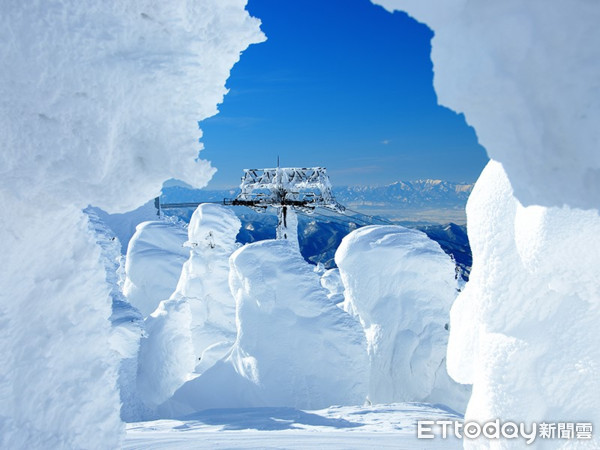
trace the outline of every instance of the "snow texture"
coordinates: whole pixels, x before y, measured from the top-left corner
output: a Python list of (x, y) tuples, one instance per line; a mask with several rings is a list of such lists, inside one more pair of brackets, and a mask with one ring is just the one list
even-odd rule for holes
[(177, 300), (171, 299), (160, 302), (159, 306), (145, 321), (146, 336), (141, 340), (138, 361), (138, 369), (137, 386), (140, 399), (150, 408), (157, 406), (169, 398), (185, 381), (188, 375), (194, 368), (194, 357), (191, 331), (191, 312), (188, 302), (184, 299)]
[(420, 401), (445, 404), (457, 410), (464, 410), (468, 396), (467, 388), (452, 382), (446, 373), (445, 358), (448, 335), (449, 310), (456, 294), (455, 265), (439, 246), (422, 232), (398, 226), (367, 226), (354, 231), (344, 238), (336, 254), (336, 260), (345, 290), (345, 309), (360, 318), (367, 337), (370, 359), (370, 379), (369, 400), (374, 403), (405, 401)]
[(159, 193), (163, 180), (176, 176), (197, 187), (206, 184), (213, 170), (206, 162), (195, 162), (200, 149), (198, 121), (214, 114), (226, 91), (224, 84), (234, 63), (249, 44), (263, 40), (258, 24), (244, 9), (246, 0), (217, 0), (160, 2), (148, 0), (116, 1), (59, 0), (26, 2), (7, 0), (0, 5), (0, 131), (0, 227), (2, 234), (0, 249), (5, 260), (0, 281), (0, 448), (118, 448), (122, 434), (117, 386), (118, 357), (110, 345), (111, 298), (100, 250), (81, 210), (91, 203), (111, 212), (133, 209)]
[(322, 274), (321, 279), (321, 285), (329, 291), (328, 298), (332, 301), (337, 304), (344, 301), (344, 295), (343, 297), (344, 288), (339, 269), (337, 268), (327, 270)]
[(90, 203), (109, 211), (127, 211), (158, 195), (163, 181), (169, 178), (177, 178), (197, 187), (205, 185), (214, 171), (206, 161), (196, 161), (200, 148), (198, 122), (215, 114), (227, 91), (224, 85), (231, 68), (248, 44), (264, 40), (256, 21), (244, 9), (246, 0), (217, 0), (162, 2), (149, 0), (115, 1), (98, 3), (65, 0), (42, 3), (10, 0), (3, 3), (0, 26), (1, 60), (10, 62), (9, 69), (0, 72), (0, 96), (2, 103), (0, 146), (0, 187), (21, 193), (22, 200), (31, 200), (43, 194), (85, 206)]
[[(596, 211), (536, 206), (524, 207), (514, 198), (510, 183), (500, 163), (490, 162), (476, 185), (467, 207), (471, 243), (476, 256), (470, 280), (452, 308), (448, 363), (450, 374), (458, 381), (474, 384), (473, 394), (466, 412), (467, 419), (485, 420), (498, 417), (527, 422), (587, 422), (600, 423), (597, 394), (600, 390), (598, 333), (600, 285), (596, 271), (600, 264), (600, 247), (596, 244), (600, 229), (600, 219)], [(589, 448), (599, 447), (596, 438)]]
[(425, 441), (417, 439), (417, 421), (421, 419), (434, 420), (461, 420), (461, 416), (438, 405), (429, 405), (414, 403), (404, 403), (369, 406), (334, 406), (319, 410), (305, 411), (287, 407), (272, 407), (212, 410), (199, 412), (184, 418), (127, 424), (127, 435), (123, 449), (194, 450), (199, 448), (286, 449), (294, 450), (317, 449), (422, 449), (461, 449), (462, 440), (453, 437), (451, 430), (446, 440), (439, 436), (440, 431), (435, 428), (436, 438)]
[(123, 292), (128, 301), (146, 317), (156, 309), (161, 301), (169, 298), (177, 285), (181, 269), (189, 254), (189, 250), (184, 247), (187, 236), (186, 230), (176, 223), (162, 221), (143, 222), (137, 226), (136, 232), (129, 242), (125, 267), (126, 277), (123, 288)]
[[(473, 251), (473, 265), (470, 281), (452, 309), (448, 362), (450, 374), (459, 381), (473, 383), (473, 394), (466, 413), (466, 419), (502, 418), (519, 421), (592, 422), (596, 430), (600, 424), (598, 404), (600, 358), (598, 333), (600, 286), (597, 270), (600, 264), (598, 200), (600, 196), (600, 127), (600, 64), (596, 54), (600, 37), (600, 4), (583, 0), (568, 2), (521, 1), (485, 2), (393, 0), (373, 0), (389, 9), (403, 9), (435, 30), (431, 53), (435, 69), (435, 86), (440, 102), (463, 113), (492, 158), (476, 184), (467, 206), (468, 232)], [(596, 432), (593, 442), (576, 442), (588, 448), (600, 448), (600, 438)], [(507, 448), (518, 444), (503, 442), (498, 447)]]
[(289, 241), (269, 240), (246, 245), (231, 255), (230, 286), (236, 300), (237, 321), (237, 339), (230, 353), (201, 375), (183, 385), (159, 410), (162, 417), (171, 417), (209, 408), (251, 407), (256, 406), (286, 406), (298, 408), (324, 407), (334, 404), (362, 404), (367, 394), (368, 380), (368, 360), (364, 334), (358, 321), (333, 304), (327, 297), (327, 292), (320, 285), (319, 277)]
[(110, 319), (112, 326), (111, 330), (110, 343), (111, 348), (116, 351), (120, 359), (118, 382), (121, 404), (121, 418), (126, 421), (140, 417), (136, 382), (137, 378), (137, 364), (140, 339), (144, 332), (143, 318), (139, 311), (126, 300), (122, 293), (122, 287), (125, 275), (124, 270), (125, 258), (121, 253), (121, 244), (111, 228), (105, 223), (103, 211), (96, 208), (87, 208), (83, 211), (89, 216), (90, 224), (94, 230), (97, 242), (101, 249), (101, 257), (105, 266), (106, 281), (111, 288), (112, 312)]
[(131, 238), (135, 233), (137, 226), (143, 222), (157, 220), (157, 210), (154, 205), (154, 200), (152, 200), (134, 210), (123, 213), (118, 213), (110, 214), (99, 208), (91, 206), (85, 209), (85, 212), (96, 217), (103, 225), (106, 228), (111, 232), (114, 237), (118, 238), (121, 245), (121, 253), (125, 255)]
[[(111, 329), (108, 319), (111, 315), (111, 301), (100, 251), (90, 230), (87, 217), (76, 207), (58, 207), (50, 213), (46, 208), (33, 209), (5, 192), (0, 192), (0, 198), (6, 211), (18, 211), (20, 215), (0, 216), (0, 227), (3, 231), (0, 247), (5, 262), (0, 277), (0, 448), (86, 448), (117, 447), (122, 433), (119, 417), (119, 396), (116, 386), (118, 363), (117, 353), (110, 347)], [(103, 436), (104, 442), (90, 441), (90, 436)]]
[[(139, 408), (138, 413), (144, 417), (166, 400), (184, 383), (192, 372), (198, 374), (210, 367), (218, 360), (224, 357), (234, 343), (237, 333), (235, 322), (235, 301), (229, 289), (229, 258), (237, 247), (235, 238), (241, 226), (241, 222), (230, 209), (214, 204), (202, 204), (195, 210), (188, 227), (188, 238), (184, 247), (178, 243), (182, 236), (182, 229), (166, 222), (149, 222), (142, 224), (130, 242), (130, 247), (138, 250), (128, 252), (128, 268), (144, 276), (145, 291), (152, 292), (173, 290), (173, 275), (180, 273), (176, 289), (145, 321), (145, 336), (141, 343), (137, 369), (137, 391), (146, 408)], [(182, 266), (176, 253), (173, 244), (183, 249), (190, 257)], [(165, 278), (161, 274), (169, 270), (169, 285), (165, 287)], [(134, 298), (140, 297), (139, 288)]]
[(239, 247), (235, 240), (241, 226), (241, 222), (230, 208), (214, 204), (202, 204), (197, 208), (192, 217), (188, 229), (188, 239), (186, 246), (190, 248), (189, 258), (183, 266), (177, 287), (171, 298), (176, 299), (186, 299), (191, 309), (191, 328), (196, 364), (196, 373), (200, 373), (211, 366), (228, 352), (236, 339), (237, 332), (235, 320), (235, 300), (229, 288), (229, 257)]

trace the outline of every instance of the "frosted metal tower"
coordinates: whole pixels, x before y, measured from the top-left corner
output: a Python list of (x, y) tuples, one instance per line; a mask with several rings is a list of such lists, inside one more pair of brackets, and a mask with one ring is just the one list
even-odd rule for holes
[(324, 168), (319, 167), (307, 168), (282, 168), (278, 167), (267, 169), (245, 169), (240, 187), (241, 191), (236, 198), (226, 203), (233, 205), (244, 205), (262, 213), (270, 206), (278, 209), (277, 239), (287, 239), (298, 246), (297, 231), (297, 219), (295, 210), (311, 213), (318, 207), (326, 208), (338, 212), (343, 212), (345, 208), (335, 200), (332, 191), (331, 184)]

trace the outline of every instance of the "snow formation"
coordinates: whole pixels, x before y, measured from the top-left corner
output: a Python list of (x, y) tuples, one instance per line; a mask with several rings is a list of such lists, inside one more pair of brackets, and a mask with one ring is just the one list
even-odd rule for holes
[(299, 408), (312, 408), (336, 404), (361, 404), (366, 397), (368, 385), (368, 361), (364, 334), (358, 321), (333, 304), (327, 297), (327, 291), (321, 287), (319, 277), (290, 242), (282, 240), (268, 240), (246, 245), (231, 256), (230, 286), (236, 300), (237, 339), (229, 354), (199, 376), (183, 385), (159, 410), (162, 416), (176, 416), (208, 408), (264, 406), (287, 406)]
[(344, 294), (343, 296), (344, 288), (343, 283), (341, 279), (340, 272), (338, 268), (336, 268), (327, 270), (322, 274), (321, 279), (321, 285), (329, 291), (328, 298), (335, 303), (338, 304), (344, 301)]
[(448, 335), (449, 310), (456, 295), (455, 265), (435, 242), (419, 231), (397, 226), (367, 226), (354, 231), (344, 238), (336, 254), (336, 260), (345, 290), (345, 309), (359, 318), (367, 336), (370, 360), (370, 377), (369, 400), (374, 403), (386, 403), (404, 401), (419, 401), (444, 404), (463, 411), (469, 394), (467, 388), (452, 382), (446, 373), (445, 358)]
[(197, 121), (217, 113), (216, 106), (222, 100), (229, 71), (247, 45), (264, 40), (257, 23), (244, 9), (246, 0), (217, 0), (162, 2), (149, 0), (24, 2), (9, 0), (0, 5), (0, 99), (0, 227), (3, 233), (0, 248), (6, 263), (0, 275), (0, 404), (0, 447), (5, 448), (118, 448), (123, 429), (119, 417), (119, 396), (116, 388), (118, 355), (110, 346), (111, 299), (100, 250), (81, 210), (91, 203), (112, 212), (133, 209), (157, 194), (164, 179), (177, 177), (197, 186), (205, 185), (213, 171), (206, 162), (195, 163), (200, 148)]
[(153, 408), (165, 401), (185, 382), (188, 374), (192, 372), (195, 362), (191, 331), (191, 311), (188, 302), (184, 299), (170, 299), (161, 302), (156, 310), (144, 321), (145, 329), (145, 334), (140, 343), (137, 371), (137, 391), (140, 399), (148, 408)]
[(146, 221), (153, 221), (157, 219), (157, 210), (154, 204), (154, 199), (134, 210), (123, 213), (116, 213), (110, 214), (99, 208), (90, 206), (84, 210), (87, 214), (95, 217), (97, 222), (101, 222), (105, 228), (107, 228), (119, 241), (121, 245), (121, 254), (126, 255), (129, 242), (135, 233), (138, 225)]
[(123, 287), (123, 292), (128, 301), (146, 317), (156, 309), (161, 301), (169, 298), (177, 285), (180, 273), (183, 265), (189, 255), (189, 250), (183, 246), (187, 237), (186, 230), (178, 224), (165, 221), (148, 221), (138, 225), (135, 233), (129, 242), (127, 251), (125, 269), (126, 277)]
[[(596, 55), (600, 36), (600, 4), (591, 1), (555, 2), (534, 1), (525, 3), (515, 0), (494, 3), (482, 2), (395, 0), (373, 0), (389, 9), (404, 9), (433, 28), (432, 57), (435, 69), (435, 86), (440, 102), (465, 115), (492, 159), (474, 188), (467, 207), (468, 233), (474, 253), (471, 279), (453, 307), (448, 358), (449, 372), (459, 381), (475, 384), (465, 419), (501, 418), (519, 421), (593, 422), (595, 430), (600, 426), (598, 403), (600, 358), (598, 333), (600, 286), (598, 275), (600, 249), (596, 243), (600, 227), (598, 210), (600, 194), (600, 155), (598, 151), (600, 108), (600, 64)], [(600, 447), (598, 433), (589, 448)]]
[(188, 229), (188, 239), (186, 246), (190, 247), (189, 258), (184, 265), (176, 289), (171, 298), (176, 299), (186, 299), (191, 309), (191, 328), (196, 364), (196, 373), (200, 373), (226, 354), (234, 343), (237, 333), (235, 321), (236, 319), (235, 300), (229, 288), (229, 257), (238, 248), (236, 237), (241, 227), (241, 223), (231, 209), (217, 204), (202, 204), (197, 208), (192, 217)]
[(491, 161), (482, 174), (469, 201), (467, 209), (472, 248), (476, 257), (470, 280), (454, 305), (451, 314), (452, 331), (448, 349), (448, 363), (450, 372), (457, 381), (474, 383), (474, 391), (467, 410), (467, 417), (483, 421), (497, 417), (526, 422), (600, 422), (596, 392), (600, 392), (598, 331), (600, 286), (595, 268), (600, 267), (600, 247), (594, 244), (600, 231), (600, 221), (596, 211), (536, 206), (523, 207), (514, 197), (510, 183), (500, 163)]
[[(200, 374), (228, 353), (236, 338), (236, 321), (235, 301), (229, 289), (229, 258), (237, 247), (235, 238), (241, 226), (240, 221), (230, 209), (214, 204), (202, 204), (195, 211), (188, 227), (188, 240), (185, 244), (189, 259), (181, 266), (172, 261), (173, 269), (179, 268), (180, 276), (176, 289), (168, 299), (161, 301), (157, 309), (145, 320), (145, 336), (141, 341), (137, 372), (137, 388), (140, 399), (147, 408), (138, 408), (138, 412), (142, 417), (168, 399), (187, 379), (191, 373)], [(171, 226), (159, 227), (160, 233), (147, 234), (147, 246), (154, 248), (158, 244), (177, 238), (178, 228)], [(160, 252), (150, 252), (142, 258), (134, 258), (130, 264), (139, 272), (142, 261), (144, 266), (153, 267), (165, 262), (165, 256)], [(147, 223), (154, 226), (160, 223)], [(171, 238), (164, 238), (170, 234)]]

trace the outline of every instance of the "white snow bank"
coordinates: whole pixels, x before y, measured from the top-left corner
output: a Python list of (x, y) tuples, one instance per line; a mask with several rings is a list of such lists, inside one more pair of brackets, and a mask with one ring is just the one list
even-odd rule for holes
[(319, 285), (319, 277), (289, 241), (268, 240), (246, 245), (231, 256), (230, 286), (237, 302), (237, 340), (229, 355), (195, 379), (183, 385), (161, 409), (162, 416), (175, 416), (208, 408), (263, 406), (318, 407), (336, 404), (361, 404), (366, 397), (368, 382), (368, 360), (364, 335), (359, 323), (351, 316), (335, 306), (327, 297), (327, 292)]
[(226, 354), (232, 346), (237, 334), (235, 319), (235, 300), (229, 288), (229, 257), (237, 248), (236, 237), (241, 227), (241, 222), (230, 208), (214, 204), (201, 204), (192, 216), (188, 229), (188, 240), (185, 246), (190, 247), (189, 258), (183, 266), (177, 287), (171, 298), (188, 300), (191, 311), (191, 330), (197, 366), (196, 372), (200, 373)]
[(439, 246), (422, 232), (397, 226), (367, 226), (354, 231), (344, 238), (335, 257), (345, 289), (345, 309), (359, 317), (367, 335), (370, 359), (370, 380), (369, 399), (375, 403), (410, 401), (438, 402), (463, 411), (468, 397), (468, 389), (450, 381), (445, 368), (445, 357), (448, 334), (449, 311), (456, 294), (455, 265)]
[[(154, 308), (154, 302), (161, 304), (145, 321), (145, 336), (141, 341), (137, 367), (137, 394), (146, 407), (136, 407), (140, 418), (148, 415), (150, 411), (170, 397), (186, 380), (193, 371), (200, 374), (229, 351), (235, 340), (237, 332), (235, 322), (235, 301), (229, 289), (229, 258), (237, 246), (235, 239), (242, 223), (229, 208), (213, 204), (202, 204), (195, 210), (188, 227), (188, 240), (183, 244), (184, 230), (177, 225), (166, 222), (147, 222), (140, 225), (130, 242), (127, 261), (126, 293), (143, 312)], [(167, 292), (172, 291), (178, 272), (180, 276), (175, 290), (168, 300), (160, 301), (168, 296)], [(189, 259), (182, 265), (182, 254), (189, 254)]]
[(3, 233), (0, 245), (5, 262), (0, 278), (0, 399), (0, 432), (2, 448), (118, 448), (122, 429), (119, 419), (119, 401), (116, 385), (118, 359), (109, 346), (111, 305), (101, 254), (80, 210), (91, 203), (112, 212), (133, 209), (157, 194), (164, 179), (178, 177), (198, 187), (206, 183), (213, 171), (206, 162), (194, 163), (200, 149), (197, 121), (214, 114), (226, 91), (224, 85), (232, 66), (249, 44), (263, 39), (256, 21), (244, 9), (246, 0), (160, 1), (145, 0), (119, 1), (66, 0), (50, 2), (24, 2), (8, 0), (0, 4), (0, 131), (0, 227)]
[(191, 312), (187, 300), (171, 300), (162, 301), (156, 311), (151, 314), (145, 321), (146, 336), (141, 340), (140, 350), (138, 360), (138, 370), (137, 385), (140, 398), (147, 406), (153, 407), (167, 400), (186, 379), (188, 374), (192, 372), (195, 363), (190, 329), (191, 323)]
[[(596, 53), (600, 36), (600, 4), (588, 1), (554, 2), (511, 0), (497, 3), (452, 1), (374, 0), (390, 9), (403, 8), (432, 27), (435, 33), (432, 52), (435, 69), (435, 87), (441, 102), (466, 115), (492, 159), (474, 189), (467, 206), (468, 232), (473, 252), (471, 280), (453, 308), (448, 358), (450, 373), (460, 381), (474, 382), (473, 395), (467, 411), (467, 419), (502, 418), (519, 421), (593, 422), (596, 430), (600, 424), (597, 395), (600, 361), (598, 324), (600, 291), (598, 249), (600, 181), (599, 123), (600, 115), (600, 63)], [(588, 447), (600, 447), (598, 434)]]
[[(119, 418), (119, 396), (116, 386), (118, 363), (117, 353), (110, 347), (111, 327), (108, 319), (111, 315), (111, 299), (99, 248), (89, 230), (87, 217), (78, 208), (61, 206), (50, 213), (47, 209), (26, 207), (12, 196), (0, 191), (3, 211), (11, 211), (11, 216), (0, 215), (0, 227), (3, 231), (0, 247), (4, 262), (0, 275), (0, 397), (0, 447), (9, 449), (76, 448), (116, 448), (122, 435), (122, 429)], [(103, 439), (91, 440), (91, 436)]]
[(165, 221), (150, 221), (139, 224), (134, 235), (129, 242), (125, 267), (126, 277), (123, 288), (123, 292), (128, 301), (146, 317), (156, 309), (161, 301), (169, 298), (177, 285), (181, 269), (189, 254), (189, 250), (183, 246), (187, 237), (186, 230), (177, 224)]
[(259, 22), (245, 11), (246, 0), (216, 0), (164, 2), (145, 0), (103, 2), (63, 0), (43, 7), (35, 3), (3, 2), (0, 17), (0, 60), (11, 62), (0, 72), (0, 96), (2, 103), (0, 146), (0, 187), (20, 192), (24, 200), (34, 199), (42, 193), (84, 206), (90, 203), (109, 211), (126, 211), (159, 194), (162, 182), (169, 178), (178, 178), (197, 188), (205, 185), (214, 171), (206, 161), (196, 161), (200, 149), (198, 121), (214, 115), (226, 92), (225, 83), (231, 68), (247, 45), (264, 39), (258, 28)]
[(597, 238), (600, 234), (600, 218), (597, 212), (566, 208), (523, 207), (514, 199), (509, 182), (500, 164), (492, 161), (483, 172), (469, 200), (467, 209), (471, 244), (476, 258), (469, 282), (452, 309), (452, 331), (449, 344), (448, 361), (450, 373), (458, 381), (474, 383), (475, 387), (467, 412), (467, 418), (481, 420), (510, 417), (517, 421), (572, 421), (600, 423), (597, 397), (594, 393), (600, 392), (600, 380), (597, 375), (600, 356), (598, 325), (600, 318), (597, 300), (600, 296), (600, 284), (596, 269), (600, 264), (600, 246)]
[(332, 301), (337, 304), (344, 301), (344, 288), (339, 269), (338, 268), (334, 268), (325, 271), (321, 276), (321, 280), (320, 281), (322, 286), (329, 291), (328, 298)]
[(135, 233), (137, 225), (143, 222), (157, 220), (157, 211), (154, 205), (154, 199), (146, 203), (135, 210), (124, 213), (119, 213), (109, 214), (97, 207), (90, 207), (86, 208), (85, 212), (96, 217), (119, 241), (121, 245), (121, 253), (125, 256), (130, 239)]
[(600, 121), (600, 63), (596, 48), (600, 40), (600, 4), (586, 0), (560, 2), (508, 0), (491, 4), (484, 2), (466, 2), (462, 0), (371, 0), (391, 10), (404, 10), (433, 29), (432, 52), (435, 73), (434, 84), (440, 103), (465, 114), (467, 121), (475, 128), (480, 142), (487, 150), (490, 157), (502, 163), (511, 182), (516, 197), (525, 205), (561, 206), (566, 204), (574, 208), (598, 208), (600, 195), (600, 129), (597, 125)]

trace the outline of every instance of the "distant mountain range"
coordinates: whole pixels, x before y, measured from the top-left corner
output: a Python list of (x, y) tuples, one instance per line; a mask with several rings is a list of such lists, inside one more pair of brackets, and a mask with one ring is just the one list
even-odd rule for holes
[(455, 183), (447, 181), (426, 179), (428, 180), (400, 181), (384, 186), (353, 186), (334, 188), (334, 193), (338, 201), (343, 204), (359, 206), (393, 206), (416, 208), (441, 208), (464, 207), (468, 197), (473, 188), (473, 184)]
[[(456, 222), (464, 224), (464, 209), (473, 185), (439, 180), (418, 180), (409, 182), (401, 181), (384, 186), (358, 186), (334, 188), (335, 199), (349, 209), (342, 216), (331, 213), (323, 215), (317, 210), (314, 215), (299, 215), (299, 238), (301, 251), (306, 260), (315, 263), (322, 263), (328, 268), (336, 266), (333, 259), (336, 250), (344, 236), (357, 227), (370, 224), (395, 223), (419, 229), (436, 241), (455, 261), (463, 278), (467, 280), (471, 264), (471, 254), (465, 226)], [(242, 227), (237, 240), (243, 243), (275, 238), (276, 216), (272, 213), (258, 214), (244, 207), (232, 207), (242, 222)], [(225, 198), (234, 198), (239, 190), (192, 190), (177, 186), (164, 188), (161, 203), (204, 202), (220, 202)], [(175, 215), (184, 220), (189, 221), (193, 208), (167, 210), (166, 215)], [(367, 216), (363, 214), (375, 215), (376, 217)]]
[[(384, 186), (348, 186), (334, 187), (333, 192), (338, 202), (350, 208), (358, 208), (362, 212), (371, 212), (387, 216), (396, 214), (404, 210), (422, 210), (457, 209), (464, 210), (468, 196), (472, 190), (474, 184), (456, 183), (447, 181), (426, 179), (428, 180), (400, 181)], [(192, 190), (177, 186), (164, 188), (161, 202), (166, 203), (191, 202), (212, 202), (235, 197), (240, 190), (236, 189), (220, 190)], [(450, 217), (448, 221), (455, 218)]]

